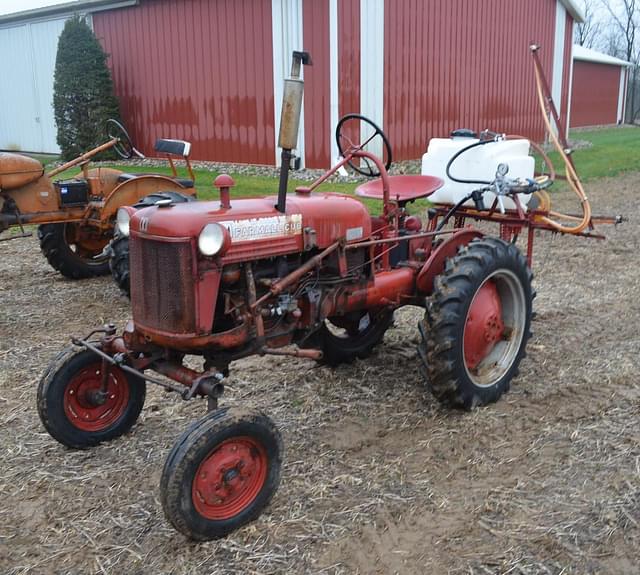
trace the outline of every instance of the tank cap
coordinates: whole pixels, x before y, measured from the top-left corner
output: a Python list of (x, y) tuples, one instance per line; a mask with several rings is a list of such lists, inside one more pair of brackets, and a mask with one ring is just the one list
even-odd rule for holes
[(451, 132), (450, 135), (451, 138), (472, 138), (477, 139), (478, 137), (477, 133), (470, 129), (466, 129), (462, 128), (460, 129), (456, 129)]
[(167, 198), (169, 199), (161, 199), (156, 201), (155, 204), (158, 208), (164, 208), (171, 207), (173, 204), (173, 199)]
[(308, 195), (312, 192), (311, 191), (310, 187), (304, 186), (300, 186), (296, 187), (295, 192), (298, 195)]

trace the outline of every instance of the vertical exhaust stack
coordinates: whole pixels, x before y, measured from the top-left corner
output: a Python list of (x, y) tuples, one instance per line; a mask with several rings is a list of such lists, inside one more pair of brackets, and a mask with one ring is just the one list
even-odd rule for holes
[(292, 60), (291, 77), (284, 80), (284, 88), (280, 129), (278, 144), (282, 149), (281, 156), (281, 165), (277, 207), (278, 212), (284, 213), (286, 209), (286, 197), (288, 181), (288, 173), (292, 156), (291, 152), (297, 145), (299, 126), (303, 97), (304, 82), (300, 77), (301, 65), (312, 65), (310, 54), (304, 51), (294, 51)]

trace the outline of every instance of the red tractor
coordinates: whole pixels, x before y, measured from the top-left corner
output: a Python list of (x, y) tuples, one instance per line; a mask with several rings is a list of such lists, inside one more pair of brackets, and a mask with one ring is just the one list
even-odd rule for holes
[[(549, 184), (548, 180), (508, 180), (501, 169), (495, 180), (464, 199), (476, 201), (475, 207), (460, 205), (433, 208), (425, 221), (407, 212), (407, 203), (427, 197), (442, 185), (442, 179), (429, 176), (390, 176), (391, 148), (381, 129), (362, 116), (348, 115), (337, 126), (337, 143), (344, 158), (316, 182), (287, 196), (287, 168), (295, 141), (300, 103), (299, 68), (309, 55), (295, 53), (293, 78), (287, 84), (280, 137), (283, 159), (279, 194), (258, 199), (229, 199), (233, 180), (224, 174), (216, 179), (220, 200), (177, 204), (168, 199), (142, 209), (122, 208), (118, 216), (120, 233), (129, 237), (132, 319), (120, 335), (112, 324), (95, 330), (56, 357), (43, 377), (38, 390), (38, 412), (48, 432), (63, 445), (83, 449), (125, 434), (139, 417), (145, 398), (145, 383), (156, 384), (185, 398), (207, 397), (209, 413), (187, 429), (168, 455), (161, 478), (161, 499), (167, 518), (176, 529), (197, 541), (222, 537), (257, 517), (278, 488), (282, 459), (282, 441), (275, 424), (263, 413), (217, 405), (231, 361), (255, 354), (303, 357), (333, 365), (367, 356), (382, 340), (396, 309), (409, 304), (425, 308), (418, 351), (424, 363), (429, 388), (442, 403), (469, 409), (499, 400), (516, 374), (530, 335), (533, 293), (529, 265), (512, 240), (520, 229), (536, 225), (544, 227), (539, 210), (522, 211), (517, 194), (531, 193)], [(356, 198), (316, 189), (345, 163), (377, 179), (361, 186), (356, 193), (382, 202), (381, 214), (373, 217)], [(504, 214), (480, 204), (484, 193), (491, 190), (512, 200), (517, 208)], [(501, 222), (501, 237), (492, 237), (463, 222), (476, 215)], [(196, 371), (182, 363), (187, 354), (203, 357), (202, 368)], [(377, 142), (383, 145), (383, 159), (365, 149)], [(368, 131), (364, 144), (353, 144), (349, 136)]]

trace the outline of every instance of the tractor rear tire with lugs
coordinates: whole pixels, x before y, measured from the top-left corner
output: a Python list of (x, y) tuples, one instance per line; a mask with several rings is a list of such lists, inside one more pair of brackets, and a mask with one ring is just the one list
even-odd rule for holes
[(108, 257), (102, 254), (103, 250), (107, 243), (107, 238), (101, 238), (91, 239), (87, 237), (82, 237), (83, 232), (78, 223), (56, 223), (39, 225), (37, 232), (41, 250), (50, 265), (64, 276), (71, 279), (81, 279), (104, 275), (109, 273), (109, 266)]
[(497, 401), (509, 388), (512, 378), (516, 376), (529, 338), (534, 293), (531, 286), (532, 275), (524, 258), (516, 246), (496, 238), (487, 237), (472, 242), (448, 261), (445, 270), (436, 278), (433, 294), (427, 299), (424, 320), (419, 324), (422, 340), (418, 350), (425, 366), (429, 386), (436, 398), (445, 403), (468, 409)]

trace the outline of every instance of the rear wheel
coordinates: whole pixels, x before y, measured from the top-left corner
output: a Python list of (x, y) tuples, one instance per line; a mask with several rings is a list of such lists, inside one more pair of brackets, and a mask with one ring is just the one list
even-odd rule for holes
[(143, 407), (146, 389), (144, 381), (114, 366), (109, 369), (106, 392), (103, 396), (101, 390), (103, 375), (101, 358), (87, 349), (67, 348), (54, 359), (40, 382), (37, 393), (37, 405), (40, 418), (46, 429), (53, 438), (68, 447), (82, 449), (113, 439), (127, 432), (135, 423)]
[(362, 359), (368, 357), (376, 346), (383, 340), (385, 332), (393, 323), (393, 310), (374, 311), (369, 309), (357, 312), (353, 312), (346, 315), (327, 318), (315, 336), (318, 346), (323, 352), (323, 362), (333, 366), (351, 362), (358, 358)]
[(129, 260), (129, 241), (128, 237), (121, 235), (117, 231), (109, 246), (109, 266), (113, 280), (121, 291), (128, 297), (130, 297)]
[(77, 223), (58, 223), (54, 224), (43, 224), (38, 227), (38, 237), (42, 253), (52, 267), (66, 277), (72, 279), (81, 279), (108, 274), (109, 270), (108, 256), (103, 251), (108, 242), (108, 238), (95, 230), (81, 226)]
[(273, 497), (279, 484), (282, 459), (282, 439), (273, 422), (263, 414), (244, 410), (225, 409), (212, 412), (189, 427), (171, 450), (164, 467), (161, 480), (161, 500), (166, 517), (177, 530), (193, 540), (209, 540), (223, 537), (247, 523), (257, 518)]
[(472, 242), (448, 262), (445, 271), (436, 278), (433, 295), (428, 298), (424, 320), (419, 326), (423, 341), (418, 350), (425, 365), (430, 389), (439, 400), (469, 409), (496, 401), (509, 388), (512, 378), (517, 374), (519, 363), (525, 355), (526, 342), (530, 336), (533, 292), (531, 286), (532, 275), (524, 258), (515, 245), (493, 238), (485, 238)]

